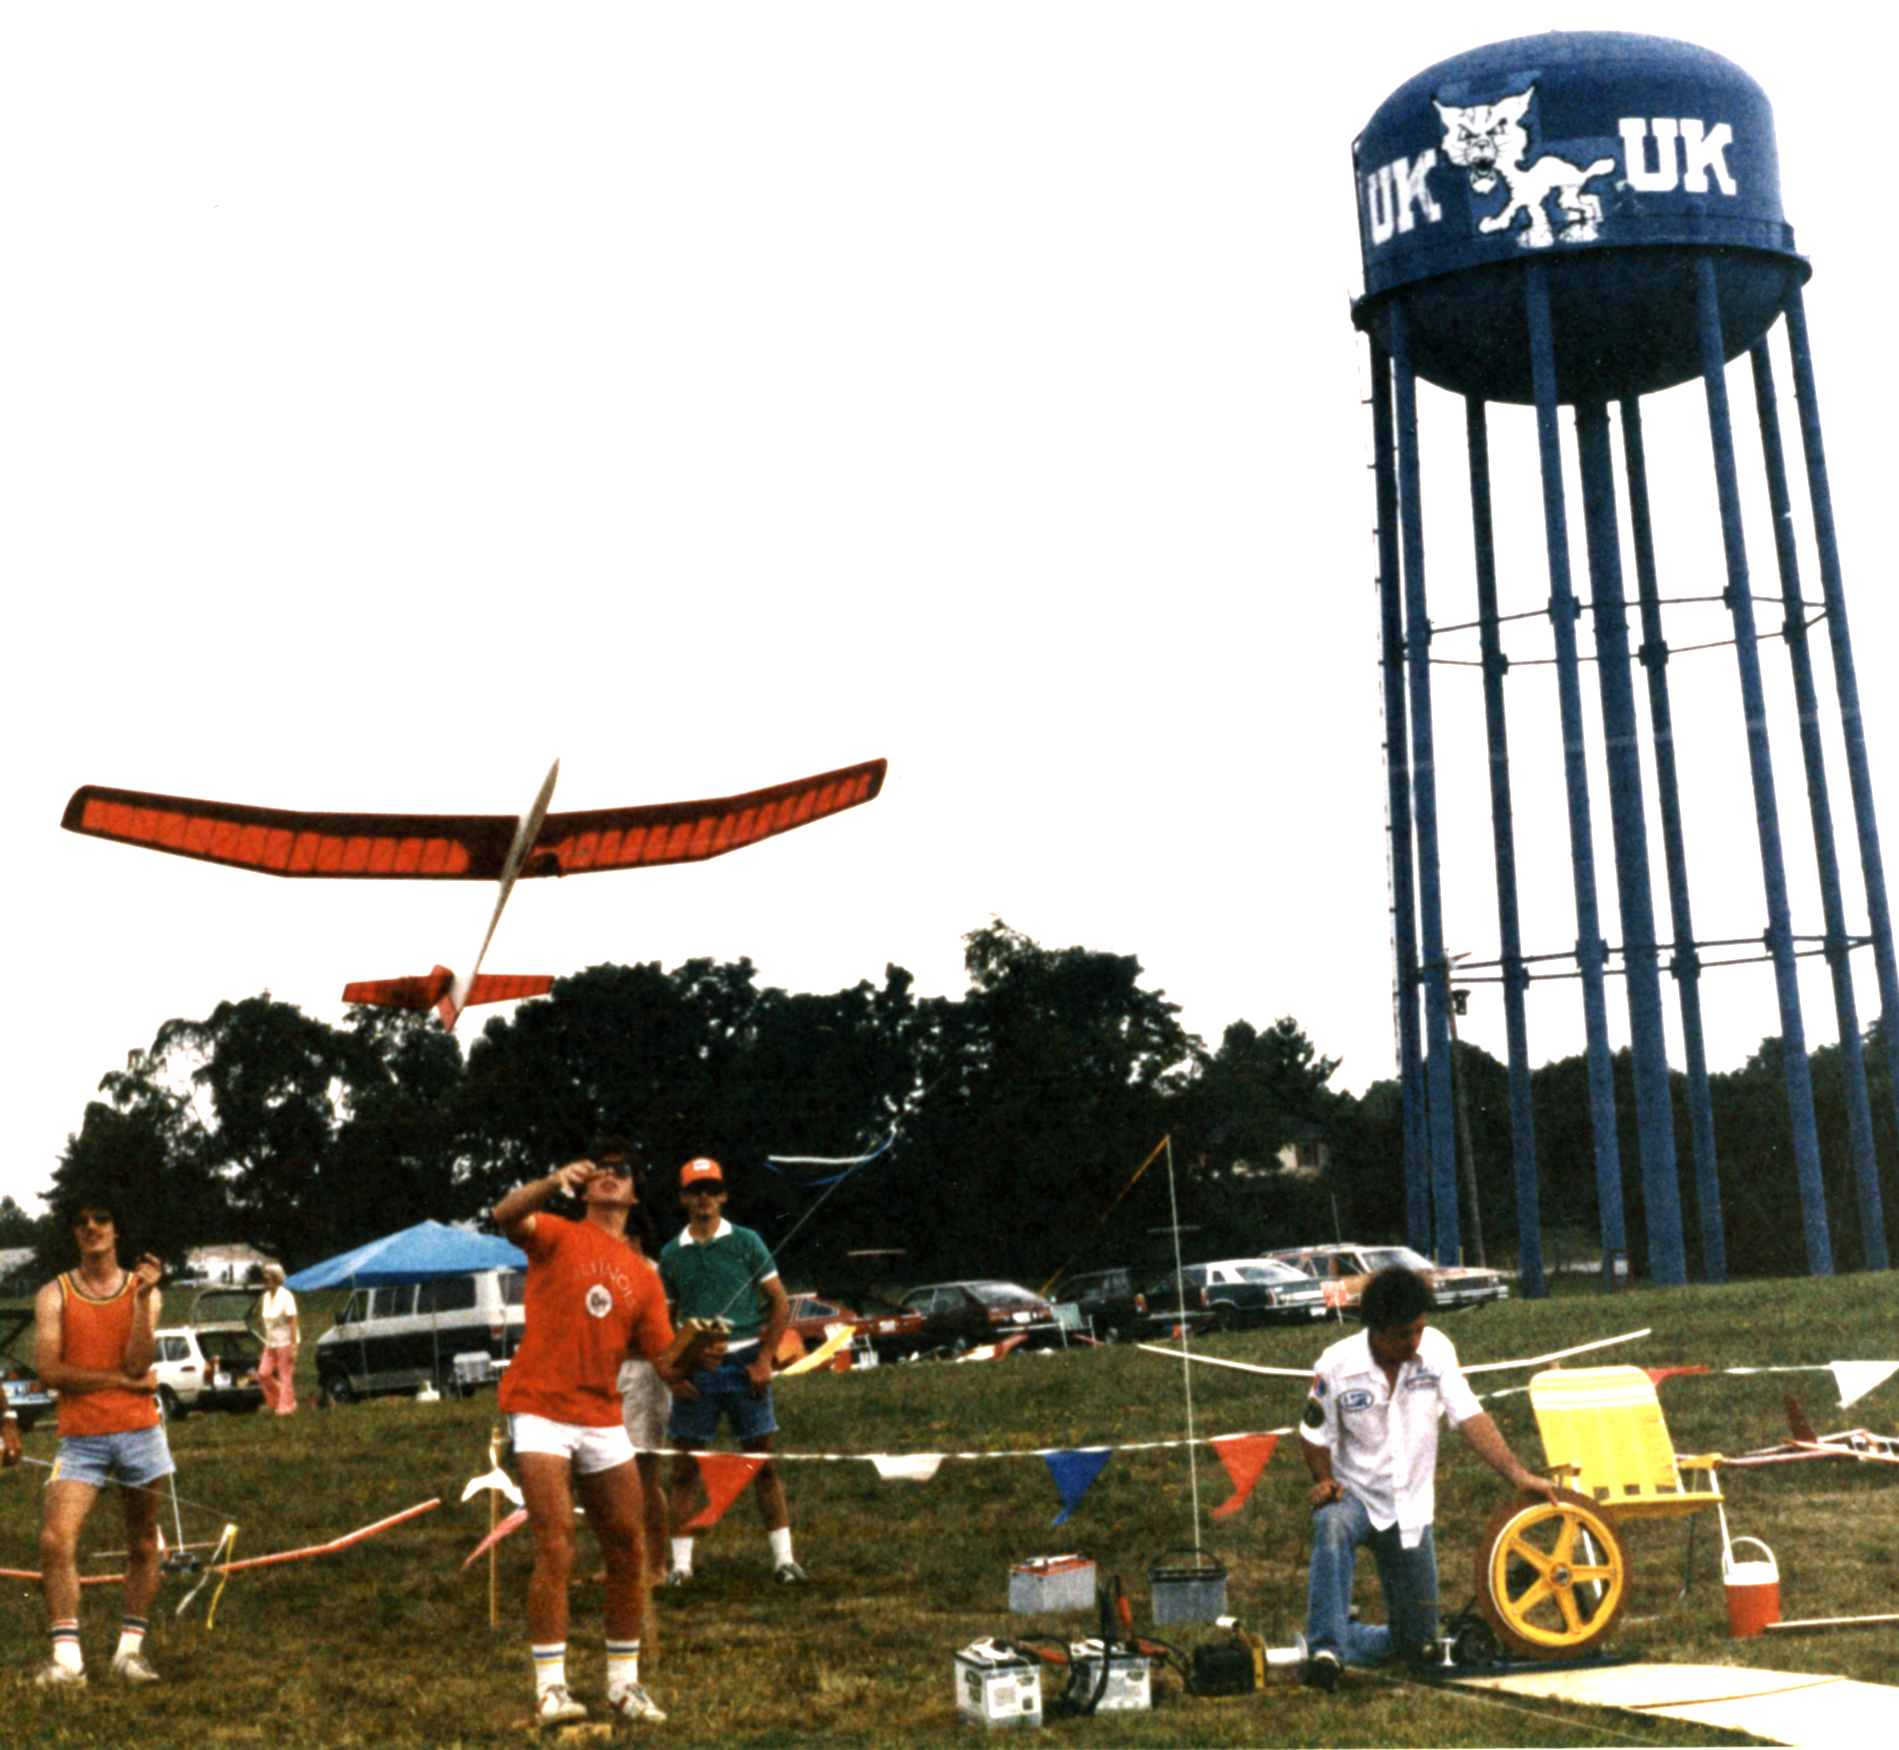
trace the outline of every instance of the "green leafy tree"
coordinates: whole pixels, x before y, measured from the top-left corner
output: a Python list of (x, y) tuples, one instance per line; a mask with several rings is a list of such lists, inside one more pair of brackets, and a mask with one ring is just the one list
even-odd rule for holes
[(906, 1136), (901, 1177), (916, 1275), (1037, 1275), (1058, 1266), (1165, 1131), (1167, 1093), (1189, 1069), (1197, 1042), (1177, 1023), (1177, 1006), (1142, 985), (1138, 959), (1079, 948), (1047, 949), (999, 921), (964, 938), (971, 989), (953, 1036), (954, 1055), (940, 1070)]

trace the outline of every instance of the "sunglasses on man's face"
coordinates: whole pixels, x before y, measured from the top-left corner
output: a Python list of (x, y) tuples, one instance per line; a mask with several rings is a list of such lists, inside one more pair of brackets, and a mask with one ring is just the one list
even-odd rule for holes
[(634, 1168), (630, 1162), (622, 1160), (608, 1160), (594, 1163), (596, 1167), (617, 1177), (631, 1179), (634, 1175)]
[(686, 1197), (707, 1196), (719, 1196), (725, 1193), (726, 1187), (720, 1182), (699, 1182), (687, 1187), (684, 1192)]
[(114, 1225), (111, 1215), (104, 1212), (82, 1211), (74, 1219), (74, 1228), (89, 1226), (106, 1228)]

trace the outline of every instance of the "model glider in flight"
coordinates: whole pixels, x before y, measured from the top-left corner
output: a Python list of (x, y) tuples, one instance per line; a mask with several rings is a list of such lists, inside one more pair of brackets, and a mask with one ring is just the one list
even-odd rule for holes
[(60, 824), (67, 830), (168, 853), (286, 877), (497, 881), (500, 889), (486, 934), (466, 977), (438, 964), (429, 975), (349, 984), (344, 1001), (412, 1009), (436, 1008), (447, 1028), (470, 1005), (547, 993), (553, 977), (482, 974), (480, 967), (516, 880), (699, 861), (747, 846), (869, 801), (880, 792), (887, 764), (880, 759), (740, 795), (676, 803), (549, 814), (560, 762), (554, 762), (529, 810), (520, 816), (413, 815), (300, 812), (87, 786), (72, 795)]

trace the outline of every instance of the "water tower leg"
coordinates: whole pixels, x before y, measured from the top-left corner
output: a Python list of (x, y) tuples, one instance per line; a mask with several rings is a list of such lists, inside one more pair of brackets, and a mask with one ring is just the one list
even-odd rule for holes
[(1834, 997), (1850, 1155), (1857, 1187), (1863, 1261), (1871, 1268), (1886, 1268), (1884, 1225), (1862, 1039), (1855, 996), (1836, 841), (1820, 726), (1819, 704), (1792, 522), (1793, 512), (1780, 429), (1777, 395), (1767, 342), (1762, 339), (1750, 351), (1784, 607), (1784, 638), (1794, 681), (1800, 736), (1826, 932), (1826, 952)]
[(1400, 301), (1391, 314), (1391, 347), (1395, 400), (1401, 544), (1405, 602), (1405, 646), (1410, 712), (1413, 817), (1417, 852), (1422, 995), (1425, 1019), (1425, 1077), (1435, 1225), (1435, 1258), (1449, 1267), (1461, 1262), (1450, 1049), (1448, 968), (1443, 937), (1427, 602), (1416, 406), (1416, 378), (1410, 366), (1405, 308)]
[(1696, 259), (1698, 324), (1727, 575), (1726, 601), (1733, 624), (1768, 916), (1767, 944), (1774, 969), (1781, 1027), (1781, 1054), (1788, 1101), (1809, 1274), (1831, 1274), (1833, 1266), (1804, 1029), (1802, 1020), (1771, 755), (1725, 378), (1725, 361), (1713, 259), (1704, 253)]
[(1546, 548), (1551, 587), (1549, 609), (1556, 650), (1577, 929), (1577, 961), (1583, 988), (1586, 1053), (1605, 1285), (1613, 1288), (1615, 1262), (1628, 1256), (1604, 983), (1605, 952), (1597, 897), (1575, 624), (1580, 612), (1571, 581), (1553, 339), (1546, 281), (1540, 264), (1529, 263), (1524, 273), (1543, 491)]
[(1539, 1194), (1524, 995), (1529, 980), (1522, 954), (1515, 842), (1503, 684), (1507, 664), (1501, 646), (1485, 403), (1474, 396), (1466, 399), (1466, 424), (1484, 695), (1509, 1074), (1513, 1168), (1515, 1182), (1521, 1292), (1530, 1299), (1546, 1294), (1542, 1255)]
[(1668, 649), (1663, 632), (1639, 399), (1630, 396), (1619, 403), (1630, 510), (1631, 540), (1636, 565), (1643, 640), (1638, 656), (1646, 672), (1653, 753), (1674, 943), (1669, 969), (1676, 981), (1683, 1033), (1687, 1102), (1705, 1280), (1716, 1284), (1727, 1281), (1724, 1228), (1699, 982), (1701, 969), (1693, 923), (1667, 669)]
[(1579, 405), (1576, 412), (1598, 683), (1602, 712), (1623, 962), (1630, 1020), (1633, 1079), (1651, 1281), (1663, 1286), (1679, 1286), (1687, 1281), (1672, 1105), (1664, 1032), (1653, 899), (1613, 471), (1612, 449), (1606, 405), (1598, 402)]
[(1802, 292), (1796, 284), (1787, 303), (1789, 340), (1830, 643), (1841, 715), (1882, 1013), (1881, 1037), (1884, 1043), (1895, 1135), (1899, 1135), (1899, 965), (1879, 837), (1843, 583)]
[(1408, 720), (1404, 689), (1404, 632), (1399, 550), (1399, 518), (1389, 353), (1374, 342), (1372, 349), (1372, 404), (1379, 577), (1380, 623), (1394, 965), (1408, 1243), (1425, 1256), (1433, 1252), (1430, 1173), (1424, 1116), (1424, 1088), (1419, 1017)]

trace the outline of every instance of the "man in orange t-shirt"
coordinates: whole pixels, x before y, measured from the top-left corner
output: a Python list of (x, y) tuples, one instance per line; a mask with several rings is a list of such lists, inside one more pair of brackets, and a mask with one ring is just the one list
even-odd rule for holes
[[(616, 1720), (658, 1722), (666, 1718), (638, 1682), (638, 1660), (644, 1608), (641, 1489), (617, 1383), (621, 1363), (630, 1353), (657, 1359), (672, 1341), (672, 1328), (656, 1270), (624, 1237), (629, 1214), (639, 1201), (639, 1162), (624, 1139), (606, 1138), (584, 1158), (509, 1193), (494, 1209), (496, 1223), (530, 1258), (524, 1296), (525, 1333), (499, 1387), (536, 1552), (526, 1611), (536, 1674), (535, 1721), (547, 1726), (585, 1719), (587, 1709), (569, 1694), (565, 1673), (569, 1581), (574, 1551), (573, 1500), (578, 1494), (606, 1562), (607, 1711)], [(574, 1222), (548, 1213), (544, 1206), (561, 1192), (580, 1197), (585, 1218)]]
[(129, 1683), (152, 1683), (159, 1678), (142, 1649), (159, 1575), (158, 1482), (174, 1470), (155, 1396), (155, 1330), (160, 1310), (160, 1262), (147, 1254), (129, 1271), (118, 1260), (120, 1222), (110, 1196), (82, 1195), (72, 1203), (69, 1227), (80, 1255), (79, 1266), (41, 1289), (35, 1301), (37, 1371), (42, 1384), (57, 1395), (60, 1440), (58, 1457), (43, 1497), (41, 1535), (42, 1584), (52, 1640), (51, 1658), (35, 1677), (41, 1687), (77, 1686), (86, 1683), (78, 1631), (79, 1586), (75, 1551), (80, 1529), (104, 1486), (116, 1482), (122, 1498), (127, 1544), (121, 1637), (110, 1670), (114, 1678)]

